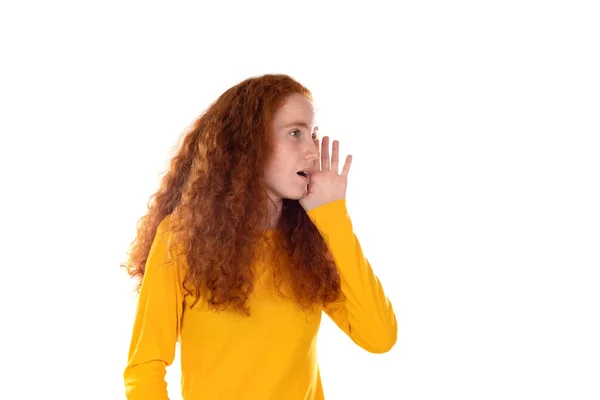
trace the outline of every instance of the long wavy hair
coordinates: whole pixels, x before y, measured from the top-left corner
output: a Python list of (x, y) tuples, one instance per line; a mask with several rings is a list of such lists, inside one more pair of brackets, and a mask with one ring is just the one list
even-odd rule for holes
[[(312, 101), (312, 93), (289, 75), (271, 74), (247, 79), (225, 91), (190, 127), (183, 135), (157, 192), (150, 197), (147, 214), (138, 221), (136, 239), (130, 244), (128, 261), (122, 265), (131, 277), (138, 279), (136, 290), (140, 290), (148, 255), (159, 224), (170, 215), (177, 243), (183, 243), (187, 269), (183, 283), (185, 293), (194, 294), (197, 302), (202, 293), (208, 293), (206, 300), (210, 308), (221, 310), (230, 309), (250, 316), (247, 300), (254, 287), (255, 272), (253, 266), (257, 259), (257, 248), (265, 234), (264, 225), (268, 215), (268, 200), (264, 172), (273, 148), (271, 132), (275, 113), (289, 95), (297, 93), (305, 96)], [(280, 260), (283, 254), (285, 262), (275, 262), (274, 275), (277, 292), (282, 296), (281, 285), (288, 282), (293, 299), (304, 308), (335, 301), (341, 294), (339, 273), (325, 242), (297, 200), (284, 199), (282, 213), (274, 237), (276, 250), (271, 260)]]

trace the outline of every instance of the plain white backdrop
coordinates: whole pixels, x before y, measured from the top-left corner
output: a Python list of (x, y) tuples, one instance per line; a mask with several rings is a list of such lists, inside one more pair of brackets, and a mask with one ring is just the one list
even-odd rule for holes
[[(350, 214), (366, 254), (394, 306), (399, 324), (398, 342), (392, 352), (373, 356), (356, 346), (325, 316), (319, 338), (319, 356), (327, 399), (579, 399), (600, 399), (600, 209), (600, 73), (600, 16), (592, 1), (261, 2), (77, 2), (7, 1), (0, 4), (0, 161), (1, 165), (0, 354), (1, 398), (124, 399), (123, 377), (135, 309), (134, 282), (119, 268), (150, 195), (155, 191), (180, 133), (227, 88), (250, 76), (273, 72), (290, 74), (313, 91), (319, 113), (320, 133), (341, 140), (341, 153), (354, 155), (348, 190)], [(179, 358), (167, 372), (171, 399), (179, 399)]]

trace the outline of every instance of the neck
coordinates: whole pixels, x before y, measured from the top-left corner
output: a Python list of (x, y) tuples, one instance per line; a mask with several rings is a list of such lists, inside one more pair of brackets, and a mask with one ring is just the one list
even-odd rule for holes
[(268, 204), (268, 208), (266, 225), (265, 229), (275, 229), (277, 226), (282, 213), (282, 207), (283, 203), (282, 199), (273, 200), (269, 198)]

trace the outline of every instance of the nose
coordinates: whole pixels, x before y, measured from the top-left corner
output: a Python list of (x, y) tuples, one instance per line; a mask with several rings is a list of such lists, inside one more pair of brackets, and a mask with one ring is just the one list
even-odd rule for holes
[(315, 144), (314, 143), (312, 139), (309, 141), (311, 142), (307, 144), (305, 151), (305, 159), (313, 162), (319, 159), (319, 150)]

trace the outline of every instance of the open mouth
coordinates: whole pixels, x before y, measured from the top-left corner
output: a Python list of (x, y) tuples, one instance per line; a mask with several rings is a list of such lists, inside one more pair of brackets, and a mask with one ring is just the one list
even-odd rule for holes
[(306, 171), (301, 171), (297, 172), (298, 175), (303, 178), (307, 180), (309, 179), (310, 174)]

